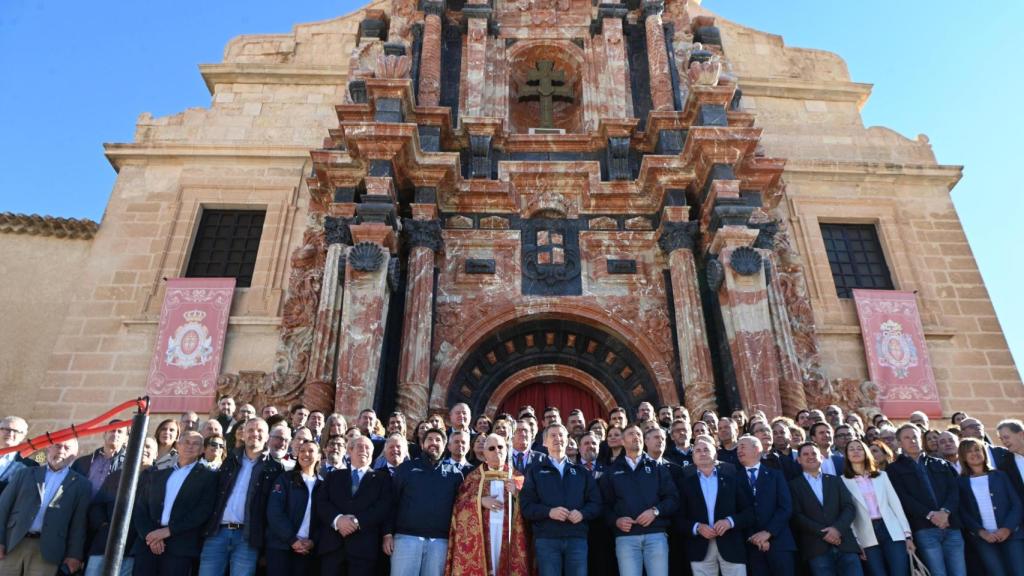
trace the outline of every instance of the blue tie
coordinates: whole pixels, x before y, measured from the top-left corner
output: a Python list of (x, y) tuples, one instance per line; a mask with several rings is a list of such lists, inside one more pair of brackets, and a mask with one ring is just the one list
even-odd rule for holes
[(756, 495), (756, 486), (755, 488), (756, 480), (756, 468), (749, 468), (748, 471), (749, 477), (749, 481), (751, 488)]
[(352, 471), (352, 494), (354, 495), (358, 489), (361, 479), (361, 472), (357, 469)]

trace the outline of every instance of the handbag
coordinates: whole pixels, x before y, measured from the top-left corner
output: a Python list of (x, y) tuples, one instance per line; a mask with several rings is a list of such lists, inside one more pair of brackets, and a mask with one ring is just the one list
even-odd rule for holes
[(931, 574), (924, 562), (919, 558), (916, 553), (910, 555), (910, 569), (911, 576), (931, 576)]

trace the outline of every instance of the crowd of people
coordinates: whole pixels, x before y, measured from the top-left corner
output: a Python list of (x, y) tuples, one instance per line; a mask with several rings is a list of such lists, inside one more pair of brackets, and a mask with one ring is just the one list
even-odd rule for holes
[[(1002, 446), (995, 446), (980, 420), (958, 411), (947, 425), (938, 425), (919, 412), (900, 426), (878, 413), (868, 421), (835, 405), (770, 419), (760, 412), (692, 415), (683, 407), (640, 404), (632, 416), (622, 407), (589, 421), (579, 409), (563, 417), (557, 407), (523, 407), (516, 413), (474, 417), (464, 403), (412, 425), (397, 411), (381, 422), (373, 410), (362, 410), (352, 426), (345, 417), (295, 406), (286, 414), (221, 397), (209, 420), (192, 412), (161, 421), (143, 446), (142, 467), (121, 574), (224, 576), (323, 574), (415, 576), (596, 576), (739, 575), (908, 575), (916, 555), (934, 576), (1024, 574), (1024, 424), (1015, 418), (1001, 421), (994, 431)], [(128, 434), (124, 428), (105, 433), (102, 447), (80, 457), (75, 438), (48, 446), (42, 466), (13, 452), (0, 458), (0, 575), (103, 574), (106, 543), (124, 463)], [(16, 446), (26, 439), (27, 422), (13, 415), (0, 421), (0, 448)]]

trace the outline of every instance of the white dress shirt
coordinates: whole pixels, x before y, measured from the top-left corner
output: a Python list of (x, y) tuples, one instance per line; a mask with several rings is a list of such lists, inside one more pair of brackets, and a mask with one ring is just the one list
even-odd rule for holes
[(196, 461), (184, 467), (179, 467), (176, 463), (172, 472), (167, 481), (161, 518), (161, 526), (169, 526), (170, 517), (173, 506), (183, 484), (196, 464)]
[(298, 530), (296, 537), (300, 539), (309, 539), (309, 530), (311, 515), (312, 496), (314, 487), (317, 477), (313, 475), (308, 476), (302, 473), (302, 479), (306, 486), (309, 493), (307, 504), (302, 521)]
[(803, 473), (804, 476), (818, 500), (820, 504), (824, 505), (823, 484), (823, 477), (824, 473), (819, 471), (817, 478), (806, 472)]

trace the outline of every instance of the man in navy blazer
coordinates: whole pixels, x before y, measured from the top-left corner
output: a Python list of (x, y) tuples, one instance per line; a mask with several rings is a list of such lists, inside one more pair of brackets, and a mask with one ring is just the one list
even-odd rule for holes
[(997, 430), (1000, 440), (1007, 449), (998, 461), (992, 462), (993, 466), (1006, 473), (1019, 498), (1024, 502), (1024, 422), (1017, 419), (1007, 419), (1000, 422), (997, 426)]
[(537, 450), (532, 449), (533, 439), (533, 429), (530, 422), (525, 418), (521, 418), (518, 422), (513, 435), (511, 455), (513, 466), (516, 470), (522, 473), (531, 465), (545, 456), (545, 454)]
[(959, 489), (955, 473), (951, 465), (945, 461), (925, 455), (921, 446), (921, 434), (916, 425), (906, 424), (897, 429), (897, 438), (902, 452), (885, 470), (902, 504), (911, 529), (918, 554), (933, 576), (964, 576), (966, 572), (965, 551), (959, 516)]
[(745, 575), (746, 552), (744, 531), (752, 524), (754, 515), (748, 493), (740, 484), (741, 479), (734, 475), (722, 472), (716, 461), (716, 447), (713, 438), (699, 435), (694, 441), (692, 451), (697, 473), (688, 475), (681, 479), (683, 489), (680, 495), (679, 525), (686, 533), (686, 554), (695, 576), (716, 576), (720, 571), (726, 576)]
[(185, 431), (177, 441), (178, 459), (173, 467), (146, 473), (141, 481), (133, 515), (132, 524), (137, 536), (133, 550), (135, 558), (134, 574), (175, 576), (191, 574), (194, 561), (201, 555), (203, 531), (212, 514), (216, 501), (217, 474), (197, 461), (203, 452), (203, 437), (197, 431)]
[(85, 554), (87, 514), (91, 493), (91, 487), (87, 478), (71, 470), (70, 466), (78, 451), (78, 441), (73, 438), (50, 446), (46, 449), (47, 465), (39, 467), (28, 467), (18, 471), (0, 497), (0, 573), (39, 572), (41, 566), (43, 572), (55, 573), (63, 562), (72, 574), (82, 566)]
[(738, 456), (741, 466), (741, 476), (746, 479), (744, 486), (753, 503), (754, 519), (747, 531), (748, 568), (751, 576), (793, 576), (795, 569), (795, 558), (796, 544), (788, 524), (792, 514), (792, 500), (788, 483), (782, 470), (769, 468), (762, 460), (762, 444), (755, 436), (745, 435), (738, 440)]
[(326, 574), (342, 573), (351, 576), (371, 576), (375, 574), (382, 542), (383, 528), (391, 513), (392, 499), (392, 480), (388, 470), (371, 470), (374, 443), (365, 435), (350, 440), (347, 448), (351, 461), (350, 468), (331, 471), (315, 496), (314, 510), (321, 525), (318, 553), (321, 558), (322, 571)]
[(810, 427), (809, 434), (809, 440), (815, 443), (818, 447), (822, 455), (821, 473), (837, 476), (842, 475), (845, 465), (845, 460), (842, 454), (838, 453), (833, 450), (833, 438), (834, 432), (832, 426), (825, 422), (816, 422)]

